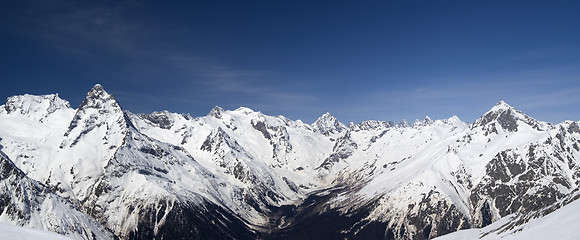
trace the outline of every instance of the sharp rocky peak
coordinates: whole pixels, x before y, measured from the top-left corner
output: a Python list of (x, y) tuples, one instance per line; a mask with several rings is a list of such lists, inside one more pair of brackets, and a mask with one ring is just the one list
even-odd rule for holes
[(365, 120), (358, 124), (352, 123), (353, 122), (350, 123), (348, 128), (356, 132), (358, 131), (365, 130), (372, 130), (383, 129), (393, 127), (397, 125), (394, 122), (390, 121), (385, 121), (369, 120)]
[(414, 126), (425, 126), (430, 124), (433, 123), (433, 122), (429, 116), (427, 116), (422, 120), (416, 119), (413, 125)]
[(334, 123), (338, 121), (333, 115), (328, 112), (326, 112), (315, 121), (314, 124), (321, 123)]
[(218, 106), (214, 107), (209, 113), (209, 116), (212, 116), (218, 119), (221, 119), (222, 118), (222, 114), (224, 111), (224, 109)]
[(324, 114), (315, 121), (312, 125), (315, 131), (323, 134), (327, 136), (328, 136), (335, 133), (339, 133), (347, 129), (348, 128), (332, 115), (328, 112), (327, 112)]
[(410, 127), (410, 125), (406, 119), (402, 119), (400, 123), (397, 124), (398, 127)]
[(502, 100), (499, 101), (499, 102), (495, 104), (489, 112), (504, 110), (514, 109), (516, 109), (504, 101)]
[(500, 101), (481, 117), (472, 124), (472, 128), (497, 123), (505, 130), (512, 132), (518, 131), (518, 127), (520, 122), (529, 125), (533, 128), (537, 130), (547, 130), (551, 125), (547, 123), (540, 122), (533, 118), (528, 116), (527, 115), (511, 106), (504, 101)]
[(100, 84), (96, 84), (87, 94), (83, 102), (79, 107), (79, 109), (94, 108), (98, 109), (101, 108), (115, 108), (120, 110), (120, 107), (118, 103), (115, 99), (114, 96), (106, 92)]
[[(127, 129), (132, 125), (130, 121), (128, 121), (126, 116), (119, 104), (112, 95), (106, 92), (100, 84), (96, 84), (87, 94), (83, 102), (77, 110), (73, 118), (65, 135), (65, 140), (61, 143), (61, 148), (67, 145), (73, 146), (86, 134), (97, 128), (101, 128), (102, 125), (106, 131), (105, 135), (110, 135), (114, 132), (125, 134)], [(103, 141), (108, 144), (112, 144), (116, 146), (121, 145), (118, 143), (113, 143), (107, 140), (106, 142), (107, 136), (103, 136)]]

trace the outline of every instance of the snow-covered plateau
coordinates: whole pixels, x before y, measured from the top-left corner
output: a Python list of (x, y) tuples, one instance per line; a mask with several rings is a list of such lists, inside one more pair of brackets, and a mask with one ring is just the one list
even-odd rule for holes
[(580, 235), (572, 225), (580, 223), (573, 213), (577, 211), (580, 176), (580, 122), (567, 121), (556, 125), (536, 120), (501, 101), (471, 124), (463, 122), (456, 116), (440, 120), (416, 120), (413, 124), (371, 120), (345, 125), (328, 112), (311, 124), (278, 116), (268, 116), (247, 108), (227, 110), (215, 106), (207, 116), (196, 117), (164, 111), (147, 114), (135, 114), (125, 110), (101, 85), (95, 85), (76, 110), (56, 94), (39, 96), (25, 95), (10, 97), (0, 108), (0, 222), (59, 233), (75, 239), (427, 239), (445, 235), (453, 239), (513, 237), (517, 239), (541, 238), (553, 230), (572, 240)]

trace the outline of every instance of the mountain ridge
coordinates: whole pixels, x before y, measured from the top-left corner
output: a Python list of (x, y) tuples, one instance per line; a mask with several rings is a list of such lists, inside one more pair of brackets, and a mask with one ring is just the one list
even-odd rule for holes
[[(76, 110), (56, 95), (49, 97), (13, 97), (0, 110), (0, 143), (6, 153), (26, 175), (44, 184), (122, 239), (179, 238), (194, 236), (200, 238), (252, 239), (325, 237), (359, 239), (428, 239), (462, 229), (486, 226), (515, 212), (532, 212), (551, 205), (578, 187), (580, 179), (580, 132), (578, 122), (569, 121), (554, 125), (536, 120), (501, 101), (471, 124), (463, 122), (456, 116), (441, 120), (416, 120), (412, 125), (407, 122), (367, 121), (346, 126), (328, 112), (311, 124), (278, 116), (269, 116), (244, 107), (229, 111), (217, 106), (205, 116), (197, 117), (164, 111), (147, 114), (134, 114), (126, 110), (100, 85), (96, 84)], [(321, 230), (314, 222), (328, 223)], [(42, 108), (28, 107), (39, 101)], [(209, 222), (220, 222), (207, 228)]]

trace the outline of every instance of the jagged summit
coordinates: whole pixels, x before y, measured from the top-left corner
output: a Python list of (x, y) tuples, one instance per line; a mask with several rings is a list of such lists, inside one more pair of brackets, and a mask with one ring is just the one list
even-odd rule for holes
[(325, 113), (318, 118), (313, 124), (316, 124), (317, 122), (321, 122), (336, 121), (336, 118), (329, 112), (327, 112)]
[(489, 125), (493, 125), (497, 122), (499, 126), (505, 130), (512, 132), (518, 131), (518, 127), (519, 127), (521, 123), (528, 125), (537, 130), (545, 130), (549, 129), (551, 125), (547, 123), (540, 122), (533, 118), (528, 116), (527, 115), (511, 106), (502, 100), (500, 101), (493, 107), (481, 117), (472, 124), (472, 128)]
[(522, 113), (511, 106), (502, 100), (500, 101), (493, 107), (481, 117), (473, 123), (473, 127), (483, 126), (496, 123), (496, 122), (504, 129), (512, 132), (517, 131), (518, 127), (517, 120), (523, 116), (527, 117)]
[(503, 100), (501, 100), (493, 106), (490, 110), (491, 111), (496, 111), (504, 109), (516, 109), (510, 105)]
[[(121, 110), (116, 101), (101, 85), (94, 85), (79, 108), (60, 112), (42, 122), (19, 114), (20, 106), (11, 114), (0, 107), (0, 144), (15, 165), (10, 166), (0, 161), (0, 178), (8, 174), (17, 180), (16, 166), (33, 181), (19, 181), (26, 184), (37, 182), (41, 191), (28, 191), (43, 202), (49, 191), (55, 201), (27, 206), (26, 198), (8, 198), (12, 209), (51, 210), (37, 215), (64, 221), (49, 226), (67, 226), (70, 211), (60, 211), (69, 208), (76, 209), (108, 228), (120, 239), (174, 239), (189, 238), (212, 239), (295, 239), (332, 238), (364, 239), (375, 236), (392, 239), (428, 239), (461, 229), (482, 227), (516, 212), (528, 213), (553, 203), (577, 188), (580, 177), (580, 128), (576, 122), (567, 122), (545, 131), (539, 131), (543, 125), (501, 101), (471, 126), (456, 117), (434, 121), (427, 117), (418, 120), (409, 128), (409, 122), (366, 121), (346, 127), (330, 113), (325, 113), (311, 125), (265, 114), (246, 108), (226, 111), (216, 106), (206, 117), (192, 118), (166, 111), (137, 115)], [(7, 190), (0, 197), (0, 213), (7, 212), (2, 209), (2, 201), (21, 188), (12, 181), (0, 186)], [(12, 211), (17, 219), (38, 219)], [(73, 202), (51, 208), (53, 202)], [(44, 109), (31, 108), (35, 116)], [(6, 221), (4, 213), (0, 221)]]
[(118, 104), (113, 95), (109, 94), (105, 90), (100, 84), (96, 84), (87, 94), (84, 100), (79, 107), (79, 109), (92, 108), (100, 108), (105, 107), (120, 108), (119, 104)]
[[(174, 115), (174, 114), (165, 110), (161, 111), (156, 111), (150, 114), (136, 114), (137, 116), (150, 122), (150, 123), (159, 127), (162, 129), (170, 129), (173, 125), (174, 121), (172, 117), (170, 116)], [(131, 113), (127, 111), (124, 111), (125, 113), (130, 115)], [(180, 115), (187, 119), (188, 117), (185, 115)]]
[(315, 121), (312, 125), (315, 131), (319, 132), (325, 135), (326, 136), (328, 136), (335, 133), (339, 133), (347, 129), (346, 126), (336, 119), (333, 115), (328, 112), (324, 114)]
[(422, 120), (416, 119), (413, 125), (414, 127), (419, 126), (425, 126), (430, 124), (433, 123), (433, 122), (429, 116), (427, 116)]
[(222, 114), (224, 111), (224, 109), (218, 106), (216, 106), (209, 112), (209, 116), (212, 116), (218, 119), (221, 119), (222, 115)]
[(94, 89), (101, 89), (99, 90), (104, 91), (104, 89), (101, 84), (98, 83), (94, 85), (93, 88)]
[(33, 95), (25, 94), (26, 95), (21, 95), (9, 97), (6, 102), (3, 109), (6, 113), (10, 114), (14, 113), (18, 113), (24, 116), (34, 119), (39, 120), (43, 119), (56, 112), (60, 110), (69, 110), (70, 106), (69, 102), (60, 98), (58, 94), (54, 94), (37, 96)]
[(410, 125), (406, 119), (402, 119), (400, 123), (397, 124), (398, 127), (410, 127)]
[(391, 121), (385, 121), (369, 120), (365, 120), (358, 124), (352, 123), (352, 121), (349, 125), (349, 129), (354, 130), (352, 131), (371, 130), (384, 129), (395, 126), (395, 125), (396, 124)]
[[(85, 135), (97, 129), (101, 129), (98, 134), (102, 134), (121, 133), (123, 136), (126, 131), (128, 124), (125, 120), (125, 115), (121, 107), (112, 95), (106, 92), (100, 84), (96, 84), (87, 94), (84, 100), (77, 110), (73, 118), (65, 135), (65, 139), (61, 145), (61, 148), (66, 145), (73, 146)], [(103, 138), (104, 143), (111, 144), (111, 141)], [(116, 143), (113, 145), (117, 146), (120, 144)]]

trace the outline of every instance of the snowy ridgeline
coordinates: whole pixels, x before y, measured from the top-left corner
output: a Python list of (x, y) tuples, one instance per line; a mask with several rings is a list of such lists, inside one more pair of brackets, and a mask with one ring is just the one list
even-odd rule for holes
[[(477, 234), (510, 219), (513, 213), (531, 214), (560, 202), (577, 189), (580, 182), (580, 123), (568, 121), (556, 125), (535, 120), (501, 101), (470, 125), (456, 117), (434, 121), (427, 117), (412, 124), (405, 122), (367, 121), (345, 125), (327, 112), (311, 125), (279, 116), (270, 116), (245, 108), (228, 111), (216, 106), (207, 116), (197, 118), (165, 111), (148, 114), (134, 114), (123, 109), (113, 97), (97, 84), (76, 110), (56, 95), (35, 96), (29, 95), (11, 97), (0, 109), (0, 144), (6, 156), (6, 167), (14, 166), (22, 176), (3, 175), (3, 196), (9, 199), (1, 209), (0, 221), (36, 228), (56, 229), (79, 238), (90, 238), (94, 234), (103, 237), (114, 235), (122, 239), (177, 238), (183, 237), (232, 239), (342, 238), (357, 239), (380, 238), (405, 239), (427, 239), (464, 229), (486, 227), (456, 234)], [(56, 221), (64, 214), (45, 211), (46, 199), (59, 199), (61, 209), (82, 214), (83, 225), (66, 220)], [(28, 190), (19, 195), (14, 189), (31, 189), (39, 190)], [(24, 196), (30, 204), (21, 205)], [(34, 194), (41, 195), (35, 200), (30, 200)]]

